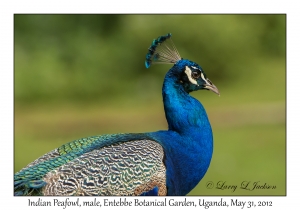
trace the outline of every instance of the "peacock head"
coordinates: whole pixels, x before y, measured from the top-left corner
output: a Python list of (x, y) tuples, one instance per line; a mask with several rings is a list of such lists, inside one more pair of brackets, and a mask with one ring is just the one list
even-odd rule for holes
[(147, 53), (145, 62), (146, 68), (149, 68), (151, 64), (163, 63), (174, 64), (174, 65), (169, 71), (168, 75), (171, 75), (178, 80), (176, 82), (181, 84), (186, 92), (190, 92), (203, 89), (205, 90), (209, 90), (219, 95), (220, 95), (219, 91), (215, 85), (209, 80), (201, 67), (196, 63), (192, 61), (186, 59), (182, 59), (177, 50), (174, 44), (171, 39), (171, 35), (169, 32), (166, 36), (161, 36), (154, 40), (149, 48)]

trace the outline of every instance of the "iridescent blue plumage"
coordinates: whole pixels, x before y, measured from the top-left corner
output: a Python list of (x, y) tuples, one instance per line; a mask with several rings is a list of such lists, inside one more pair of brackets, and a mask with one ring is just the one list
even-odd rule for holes
[(186, 195), (197, 185), (207, 171), (211, 160), (213, 149), (213, 138), (211, 126), (205, 110), (201, 103), (196, 99), (189, 95), (189, 92), (204, 89), (220, 94), (218, 90), (206, 76), (201, 67), (194, 62), (181, 58), (173, 43), (166, 44), (171, 40), (171, 34), (159, 37), (153, 41), (146, 56), (145, 64), (147, 68), (153, 63), (174, 63), (173, 67), (168, 71), (165, 77), (162, 90), (165, 114), (168, 124), (168, 129), (155, 132), (105, 135), (83, 138), (66, 144), (42, 156), (17, 173), (14, 178), (15, 195), (150, 195)]

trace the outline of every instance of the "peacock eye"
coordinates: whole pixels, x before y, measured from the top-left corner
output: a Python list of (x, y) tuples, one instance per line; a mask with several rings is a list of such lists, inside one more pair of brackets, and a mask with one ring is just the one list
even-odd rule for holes
[(192, 77), (195, 79), (197, 79), (201, 76), (201, 72), (199, 71), (193, 71), (192, 73)]

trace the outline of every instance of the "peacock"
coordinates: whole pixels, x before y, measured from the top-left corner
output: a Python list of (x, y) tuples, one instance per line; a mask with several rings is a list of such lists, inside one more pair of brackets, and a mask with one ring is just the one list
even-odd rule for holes
[(174, 65), (166, 74), (163, 83), (162, 92), (165, 115), (168, 125), (168, 130), (160, 130), (155, 132), (110, 134), (87, 137), (72, 141), (61, 146), (40, 157), (22, 169), (14, 175), (14, 195), (19, 196), (28, 196), (32, 195), (45, 196), (134, 196), (145, 195), (171, 196), (188, 194), (201, 180), (209, 168), (213, 152), (213, 132), (207, 114), (202, 104), (188, 93), (199, 90), (209, 90), (219, 95), (217, 87), (209, 80), (201, 67), (195, 62), (181, 58), (171, 38), (172, 34), (168, 33), (153, 40), (146, 55), (145, 65), (147, 69), (153, 64), (165, 63)]

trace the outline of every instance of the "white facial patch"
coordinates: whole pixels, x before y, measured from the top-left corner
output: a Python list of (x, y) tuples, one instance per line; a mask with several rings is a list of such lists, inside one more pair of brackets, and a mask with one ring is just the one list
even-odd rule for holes
[(201, 78), (208, 84), (209, 84), (207, 80), (205, 78), (203, 73), (201, 73)]
[[(192, 73), (191, 69), (187, 66), (186, 67), (185, 72), (188, 78), (191, 83), (196, 85), (199, 86), (196, 80), (192, 78), (191, 73), (192, 75)], [(202, 74), (201, 75), (202, 77)]]

